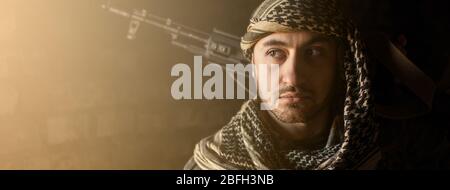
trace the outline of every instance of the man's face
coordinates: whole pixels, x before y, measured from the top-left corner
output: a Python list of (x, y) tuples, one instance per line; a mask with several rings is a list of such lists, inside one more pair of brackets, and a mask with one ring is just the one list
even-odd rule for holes
[[(279, 65), (279, 99), (278, 106), (272, 111), (281, 121), (289, 123), (304, 123), (322, 111), (330, 107), (333, 99), (336, 84), (338, 61), (337, 54), (337, 43), (328, 37), (318, 34), (310, 32), (293, 32), (291, 33), (274, 33), (260, 40), (254, 47), (253, 61), (258, 67), (258, 64), (275, 64)], [(257, 78), (259, 85), (261, 80)]]

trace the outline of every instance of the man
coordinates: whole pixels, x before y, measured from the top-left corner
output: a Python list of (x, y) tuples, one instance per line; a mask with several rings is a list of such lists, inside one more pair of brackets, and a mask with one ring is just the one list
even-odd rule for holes
[[(262, 111), (259, 106), (262, 100), (251, 100), (245, 103), (235, 117), (216, 134), (203, 140), (196, 145), (193, 158), (186, 164), (185, 169), (314, 169), (348, 169), (367, 168), (367, 164), (376, 160), (378, 128), (373, 119), (373, 107), (365, 51), (357, 32), (352, 25), (338, 10), (335, 2), (331, 0), (266, 0), (257, 8), (252, 17), (247, 32), (242, 39), (241, 46), (246, 57), (254, 64), (279, 64), (279, 103), (275, 109), (268, 111)], [(261, 81), (260, 76), (257, 75), (257, 82)]]

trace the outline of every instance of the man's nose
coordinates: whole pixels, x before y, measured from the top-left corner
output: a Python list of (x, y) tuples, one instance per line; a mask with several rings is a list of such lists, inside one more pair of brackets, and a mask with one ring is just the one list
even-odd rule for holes
[(302, 63), (300, 55), (299, 57), (296, 53), (292, 53), (288, 58), (285, 63), (281, 65), (280, 70), (280, 78), (282, 83), (295, 85), (299, 85), (304, 82), (305, 75), (306, 69), (304, 65)]

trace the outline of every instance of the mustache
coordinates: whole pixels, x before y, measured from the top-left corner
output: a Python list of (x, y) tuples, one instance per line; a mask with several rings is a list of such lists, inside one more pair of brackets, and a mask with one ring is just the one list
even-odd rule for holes
[(293, 93), (298, 95), (302, 97), (310, 97), (312, 95), (311, 91), (308, 90), (304, 88), (291, 85), (286, 85), (288, 86), (281, 86), (279, 90), (279, 94), (280, 98), (283, 94), (289, 93)]

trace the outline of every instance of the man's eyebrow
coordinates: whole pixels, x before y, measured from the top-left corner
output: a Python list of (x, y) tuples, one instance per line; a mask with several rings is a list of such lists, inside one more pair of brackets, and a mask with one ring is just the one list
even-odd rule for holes
[(315, 44), (316, 43), (329, 43), (333, 41), (334, 40), (330, 37), (321, 35), (317, 35), (319, 36), (316, 36), (309, 40), (303, 45), (308, 46)]
[(286, 42), (274, 39), (272, 39), (268, 41), (263, 43), (263, 46), (287, 46), (288, 44)]

